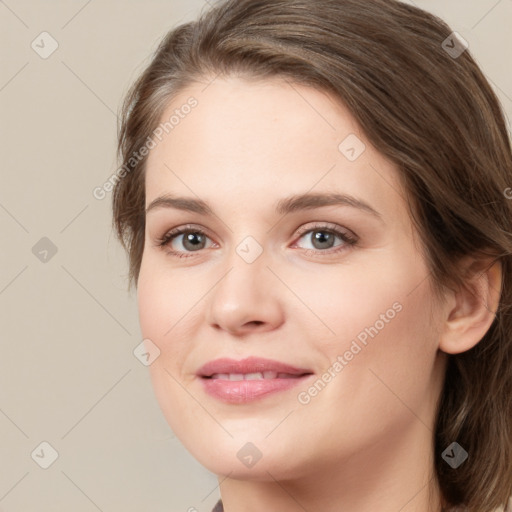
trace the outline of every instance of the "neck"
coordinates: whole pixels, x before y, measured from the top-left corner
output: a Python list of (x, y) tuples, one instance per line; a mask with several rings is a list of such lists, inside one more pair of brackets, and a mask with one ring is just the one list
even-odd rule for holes
[(293, 479), (286, 478), (287, 471), (280, 472), (277, 468), (261, 468), (257, 480), (238, 480), (230, 478), (219, 478), (222, 498), (225, 512), (258, 512), (277, 509), (281, 512), (300, 512), (318, 510), (325, 512), (374, 512), (378, 510), (393, 510), (403, 512), (441, 512), (441, 498), (437, 481), (434, 475), (432, 433), (429, 428), (415, 418), (406, 430), (401, 430), (400, 434), (389, 434), (373, 445), (348, 456), (343, 460), (323, 462), (322, 466), (310, 467), (307, 473)]

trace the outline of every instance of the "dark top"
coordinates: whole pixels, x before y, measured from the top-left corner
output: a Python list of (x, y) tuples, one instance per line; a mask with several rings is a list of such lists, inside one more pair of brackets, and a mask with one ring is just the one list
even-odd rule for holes
[(212, 512), (224, 512), (222, 501), (223, 500), (219, 500), (216, 504)]

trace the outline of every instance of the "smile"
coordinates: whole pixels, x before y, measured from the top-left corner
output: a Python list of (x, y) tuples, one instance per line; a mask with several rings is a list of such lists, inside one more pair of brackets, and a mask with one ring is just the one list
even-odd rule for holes
[(225, 358), (213, 360), (201, 367), (197, 374), (206, 393), (216, 399), (229, 404), (242, 404), (265, 398), (269, 395), (287, 390), (301, 383), (314, 374), (310, 370), (296, 367), (282, 362), (256, 357), (250, 357), (239, 361)]

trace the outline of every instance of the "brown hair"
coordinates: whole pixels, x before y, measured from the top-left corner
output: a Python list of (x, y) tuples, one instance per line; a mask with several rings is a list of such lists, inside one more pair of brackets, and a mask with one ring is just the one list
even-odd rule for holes
[[(130, 284), (137, 281), (144, 247), (145, 213), (144, 169), (146, 158), (132, 159), (155, 129), (170, 99), (189, 84), (222, 75), (243, 75), (252, 78), (280, 77), (329, 92), (348, 108), (372, 144), (398, 167), (411, 215), (418, 231), (436, 292), (441, 294), (444, 286), (465, 286), (466, 278), (457, 262), (464, 255), (490, 256), (502, 264), (503, 278), (499, 309), (487, 334), (471, 351), (450, 356), (434, 434), (436, 476), (447, 506), (465, 505), (470, 512), (485, 512), (504, 505), (512, 494), (512, 319), (510, 309), (512, 294), (512, 203), (504, 193), (512, 184), (512, 157), (509, 136), (498, 99), (469, 52), (450, 36), (452, 30), (440, 19), (420, 9), (392, 0), (224, 0), (203, 14), (198, 21), (182, 24), (167, 34), (146, 70), (132, 87), (123, 105), (118, 150), (126, 175), (116, 183), (113, 193), (114, 228), (130, 259)], [(453, 470), (440, 455), (455, 440), (469, 453), (469, 460)], [(463, 51), (458, 56), (450, 48)]]

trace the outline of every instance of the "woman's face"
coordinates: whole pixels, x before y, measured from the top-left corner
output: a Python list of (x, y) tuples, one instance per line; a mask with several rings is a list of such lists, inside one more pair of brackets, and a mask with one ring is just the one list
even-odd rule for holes
[[(363, 453), (387, 453), (407, 435), (430, 441), (436, 402), (441, 389), (443, 365), (438, 351), (439, 313), (434, 303), (428, 272), (405, 202), (396, 168), (372, 147), (346, 109), (319, 91), (277, 80), (259, 82), (217, 78), (209, 86), (194, 84), (176, 96), (160, 120), (164, 123), (175, 116), (148, 156), (146, 182), (146, 238), (138, 285), (138, 297), (141, 331), (153, 360), (149, 368), (157, 399), (172, 430), (195, 457), (211, 471), (244, 479), (297, 478), (348, 460), (362, 462)], [(176, 234), (177, 227), (189, 230), (184, 234)]]

